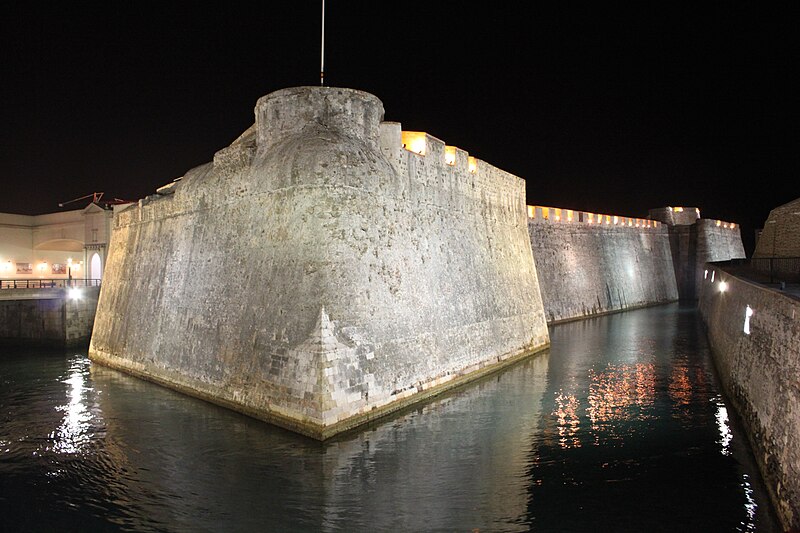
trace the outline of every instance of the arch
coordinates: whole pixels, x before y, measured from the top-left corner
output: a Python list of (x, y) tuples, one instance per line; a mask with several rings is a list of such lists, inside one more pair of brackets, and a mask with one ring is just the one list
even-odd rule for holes
[(89, 278), (98, 280), (102, 279), (102, 261), (99, 254), (96, 251), (92, 256), (90, 262)]
[(84, 242), (79, 240), (64, 238), (57, 239), (49, 239), (36, 244), (34, 247), (35, 250), (48, 250), (57, 251), (80, 252), (84, 251)]

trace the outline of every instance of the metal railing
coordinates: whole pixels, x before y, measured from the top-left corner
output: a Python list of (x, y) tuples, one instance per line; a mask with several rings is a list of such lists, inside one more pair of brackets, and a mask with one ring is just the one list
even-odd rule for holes
[(71, 279), (58, 278), (46, 279), (36, 278), (38, 279), (0, 279), (0, 289), (31, 289), (54, 288), (89, 287), (101, 286), (101, 279), (79, 279), (75, 278)]
[(758, 257), (754, 258), (735, 260), (729, 262), (733, 265), (744, 270), (752, 276), (757, 276), (770, 283), (787, 282), (800, 282), (800, 257)]

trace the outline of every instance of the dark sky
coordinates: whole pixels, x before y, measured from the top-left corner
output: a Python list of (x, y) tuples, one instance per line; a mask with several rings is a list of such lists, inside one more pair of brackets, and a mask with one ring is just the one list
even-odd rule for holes
[[(770, 209), (799, 197), (800, 115), (792, 108), (798, 98), (798, 14), (765, 7), (760, 3), (643, 3), (487, 2), (471, 7), (465, 2), (327, 1), (326, 6), (325, 85), (356, 88), (376, 95), (384, 103), (386, 120), (401, 122), (405, 130), (423, 130), (527, 181), (527, 203), (630, 216), (646, 216), (648, 208), (675, 205), (700, 207), (702, 216), (740, 222), (748, 254), (754, 228), (761, 227)], [(59, 211), (58, 203), (99, 191), (108, 199), (136, 200), (206, 161), (252, 124), (256, 99), (284, 87), (319, 84), (321, 1), (265, 2), (246, 8), (233, 3), (66, 3), (18, 2), (4, 7), (0, 45), (2, 64), (0, 84), (0, 212), (35, 214)], [(85, 207), (85, 200), (66, 207)]]

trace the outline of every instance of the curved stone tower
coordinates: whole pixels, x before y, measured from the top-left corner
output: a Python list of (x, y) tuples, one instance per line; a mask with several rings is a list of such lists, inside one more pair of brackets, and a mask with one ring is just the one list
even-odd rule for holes
[(208, 163), (117, 214), (90, 349), (91, 359), (322, 440), (546, 347), (549, 341), (527, 229), (524, 181), (427, 136), (420, 154), (405, 149), (399, 123), (383, 123), (383, 104), (373, 95), (350, 89), (300, 86), (262, 96), (255, 109), (255, 125)]

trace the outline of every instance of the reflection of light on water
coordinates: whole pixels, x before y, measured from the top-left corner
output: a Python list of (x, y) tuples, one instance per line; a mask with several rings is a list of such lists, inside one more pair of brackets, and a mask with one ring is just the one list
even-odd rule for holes
[(716, 418), (718, 427), (721, 437), (719, 441), (721, 448), (721, 453), (724, 455), (730, 455), (730, 442), (732, 439), (732, 434), (728, 422), (729, 421), (728, 416), (727, 409), (719, 398), (715, 399), (717, 407)]
[[(652, 405), (655, 393), (655, 366), (651, 364), (635, 364), (633, 365), (609, 365), (608, 369), (600, 373), (590, 372), (590, 384), (588, 398), (589, 406), (587, 410), (592, 424), (592, 429), (597, 430), (600, 424), (617, 420), (630, 420), (634, 415), (628, 411), (632, 406), (645, 407)], [(639, 418), (644, 418), (640, 412)]]
[(565, 394), (560, 391), (556, 394), (555, 401), (556, 405), (552, 414), (557, 417), (559, 441), (562, 448), (581, 447), (580, 441), (577, 436), (580, 424), (578, 414), (579, 402), (576, 396), (572, 394)]
[(745, 506), (745, 510), (747, 514), (747, 522), (740, 523), (744, 526), (745, 531), (755, 531), (755, 517), (757, 506), (753, 497), (753, 490), (748, 480), (748, 474), (744, 473), (742, 476), (743, 480), (741, 485), (744, 492), (746, 501)]
[(677, 407), (684, 407), (691, 405), (692, 395), (692, 386), (689, 378), (687, 366), (680, 366), (676, 363), (672, 373), (668, 391), (670, 397)]
[(84, 377), (81, 368), (73, 368), (71, 376), (63, 382), (70, 386), (69, 394), (69, 403), (55, 408), (64, 412), (64, 418), (61, 424), (50, 436), (55, 442), (53, 449), (57, 452), (66, 453), (77, 453), (89, 438), (88, 429), (91, 416), (83, 402), (83, 396), (86, 389), (84, 385)]

